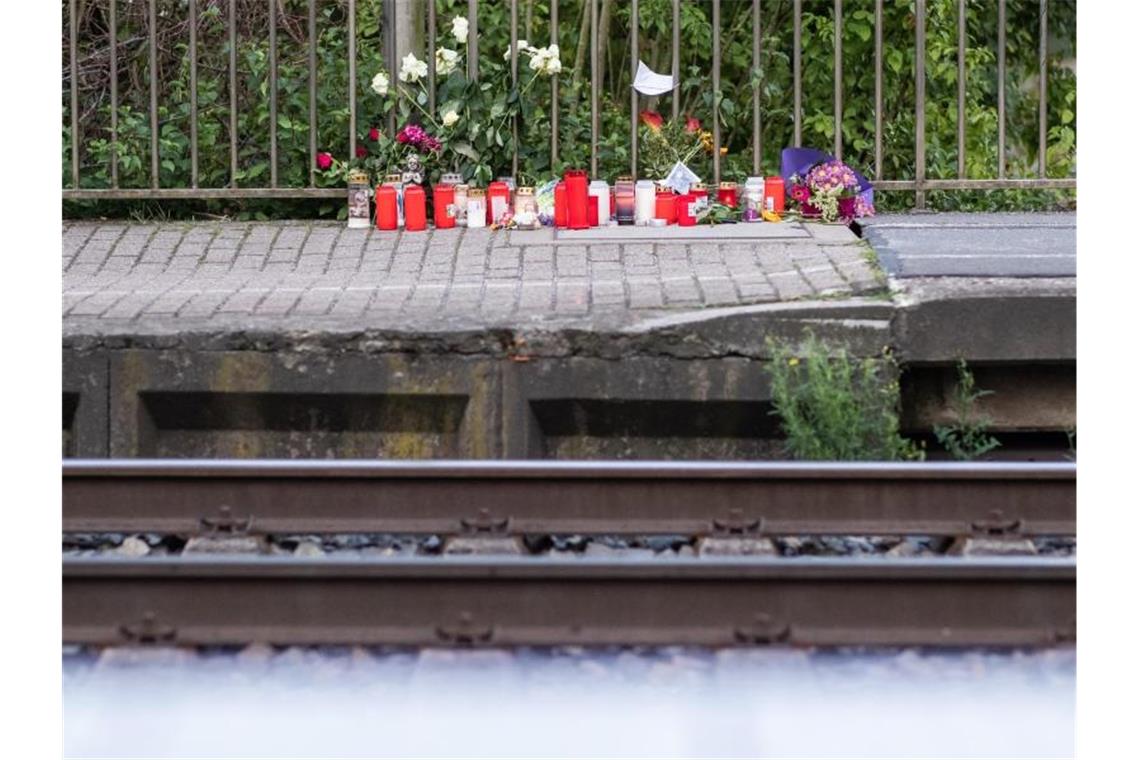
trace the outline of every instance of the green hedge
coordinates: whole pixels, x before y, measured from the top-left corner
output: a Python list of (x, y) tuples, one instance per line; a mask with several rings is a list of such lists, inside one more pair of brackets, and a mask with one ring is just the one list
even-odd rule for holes
[[(763, 114), (764, 168), (775, 172), (780, 148), (792, 142), (792, 0), (763, 0), (763, 57), (755, 80), (751, 68), (751, 1), (722, 0), (722, 135), (729, 152), (722, 161), (723, 175), (744, 177), (751, 171), (751, 82), (759, 82)], [(589, 59), (578, 69), (582, 0), (563, 0), (559, 4), (563, 69), (560, 92), (560, 165), (550, 165), (550, 88), (537, 86), (530, 94), (520, 140), (521, 168), (528, 176), (549, 176), (566, 165), (589, 166)], [(199, 146), (201, 187), (220, 187), (229, 184), (229, 110), (226, 2), (199, 0)], [(264, 0), (239, 0), (239, 185), (267, 186), (269, 162), (268, 43)], [(957, 0), (929, 0), (927, 32), (926, 177), (955, 177), (957, 170)], [(184, 188), (190, 185), (188, 40), (186, 0), (159, 0), (161, 185)], [(906, 179), (914, 177), (914, 2), (886, 0), (884, 11), (884, 178)], [(279, 21), (279, 184), (304, 186), (309, 178), (307, 2), (284, 0)], [(106, 1), (81, 0), (79, 66), (82, 187), (109, 187), (110, 120)], [(1036, 176), (1038, 0), (1009, 0), (1007, 34), (1007, 176)], [(150, 177), (146, 3), (119, 3), (120, 185), (147, 188)], [(996, 2), (968, 2), (967, 177), (996, 177), (997, 155), (996, 70)], [(874, 29), (873, 0), (848, 0), (844, 4), (843, 130), (846, 161), (870, 174), (873, 167)], [(1050, 0), (1048, 86), (1049, 142), (1048, 177), (1075, 174), (1075, 2)], [(629, 165), (629, 2), (601, 0), (609, 12), (599, 146), (601, 174), (611, 180)], [(318, 2), (318, 148), (348, 160), (346, 2)], [(803, 34), (803, 144), (830, 149), (833, 143), (832, 2), (805, 0)], [(68, 202), (64, 212), (70, 216), (139, 214), (185, 216), (204, 212), (249, 217), (334, 216), (343, 203), (277, 200), (146, 203)], [(711, 125), (711, 1), (682, 2), (682, 110)], [(359, 0), (357, 24), (359, 140), (371, 126), (387, 127), (367, 84), (381, 64), (380, 2)], [(981, 210), (1054, 208), (1072, 205), (1073, 192), (1019, 191), (928, 193), (932, 208)], [(641, 0), (641, 57), (659, 72), (670, 69), (672, 0)], [(509, 3), (486, 0), (481, 5), (479, 42), (482, 66), (499, 68), (509, 39)], [(545, 45), (550, 39), (548, 0), (520, 0), (520, 37)], [(70, 90), (65, 2), (62, 183), (71, 186)], [(466, 14), (466, 0), (438, 0), (440, 35), (453, 15)], [(913, 201), (913, 193), (881, 193), (879, 209), (907, 208)], [(671, 95), (642, 101), (642, 106), (671, 114)], [(712, 175), (706, 158), (697, 173)]]

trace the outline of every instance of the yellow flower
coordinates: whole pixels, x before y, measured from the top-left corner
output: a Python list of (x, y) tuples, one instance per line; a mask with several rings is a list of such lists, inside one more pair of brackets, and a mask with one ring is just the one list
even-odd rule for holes
[(793, 357), (788, 360), (788, 365), (791, 366), (797, 366), (800, 362), (801, 361), (797, 358)]

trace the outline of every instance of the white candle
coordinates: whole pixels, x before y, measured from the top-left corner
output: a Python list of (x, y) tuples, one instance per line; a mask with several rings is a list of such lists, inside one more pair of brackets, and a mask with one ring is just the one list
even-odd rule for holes
[(636, 182), (635, 197), (635, 224), (643, 226), (648, 225), (650, 219), (654, 218), (655, 214), (656, 189), (655, 183), (649, 180), (640, 180)]
[(481, 188), (469, 188), (467, 196), (467, 224), (468, 228), (482, 228), (486, 226), (486, 203), (485, 190)]
[(610, 204), (610, 190), (608, 184), (603, 180), (595, 180), (590, 183), (588, 192), (590, 196), (597, 196), (598, 212), (598, 220), (600, 226), (606, 226), (609, 222), (611, 217)]

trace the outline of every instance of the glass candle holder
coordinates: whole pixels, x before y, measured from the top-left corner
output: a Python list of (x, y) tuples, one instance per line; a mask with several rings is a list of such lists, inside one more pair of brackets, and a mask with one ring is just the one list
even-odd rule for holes
[(467, 226), (472, 229), (486, 227), (486, 218), (487, 208), (485, 190), (481, 188), (470, 187), (467, 192), (467, 199), (466, 203), (467, 215)]
[(636, 198), (634, 181), (632, 177), (624, 176), (618, 178), (615, 184), (614, 195), (615, 216), (619, 225), (633, 225), (635, 221), (635, 204)]
[(371, 223), (370, 197), (371, 191), (368, 174), (360, 170), (352, 170), (347, 177), (347, 194), (348, 210), (347, 227), (355, 229), (367, 229)]

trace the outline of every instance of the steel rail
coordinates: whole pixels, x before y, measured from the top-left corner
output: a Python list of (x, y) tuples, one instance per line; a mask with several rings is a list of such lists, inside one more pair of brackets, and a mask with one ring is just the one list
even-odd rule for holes
[(1022, 535), (1076, 535), (1076, 468), (1071, 464), (694, 463), (426, 461), (69, 460), (63, 464), (63, 529), (68, 532), (158, 532), (193, 535), (225, 518), (258, 534), (292, 532), (497, 533), (684, 534), (750, 533), (768, 535), (967, 535), (1012, 532)]
[(800, 646), (1048, 646), (1075, 641), (1076, 562), (1064, 559), (912, 560), (782, 559), (733, 560), (447, 559), (334, 561), (267, 558), (106, 560), (64, 559), (62, 590), (63, 641), (72, 644), (158, 643), (189, 646), (246, 644), (481, 645), (682, 645), (719, 646), (777, 644)]

